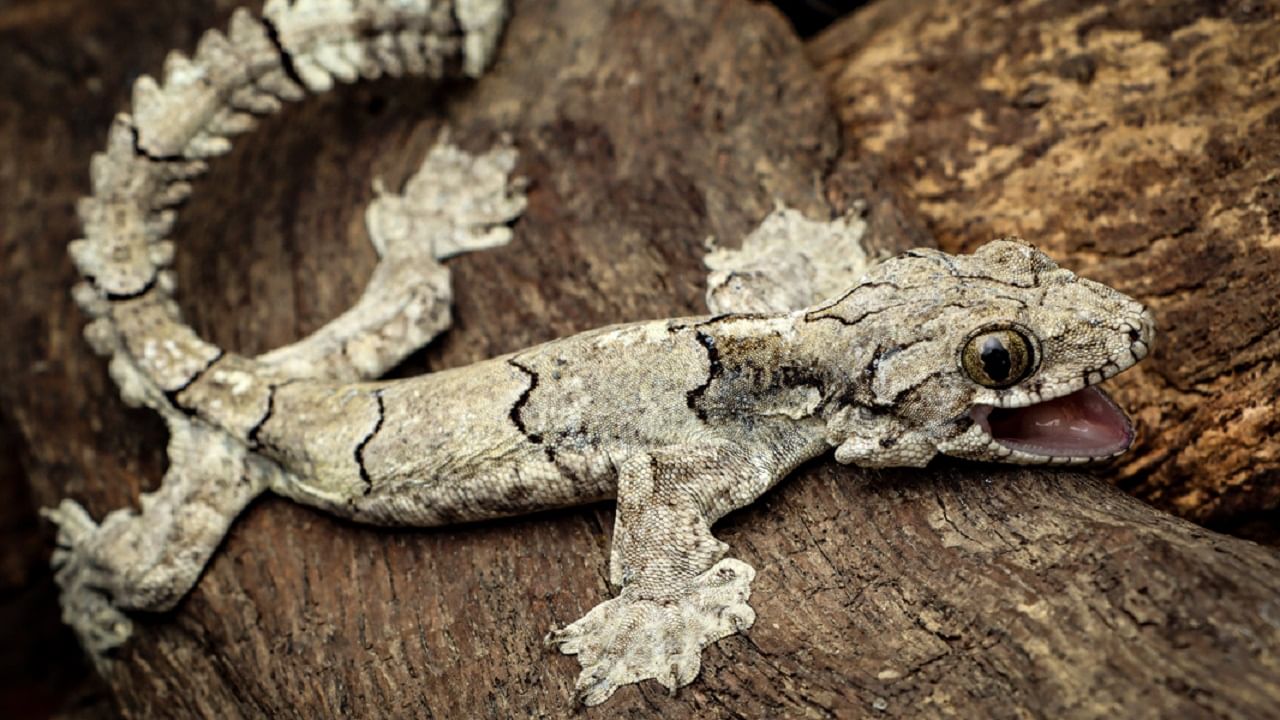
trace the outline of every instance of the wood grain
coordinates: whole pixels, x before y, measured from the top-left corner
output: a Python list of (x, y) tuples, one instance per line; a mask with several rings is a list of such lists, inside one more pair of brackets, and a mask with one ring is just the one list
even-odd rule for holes
[[(194, 592), (172, 613), (139, 619), (139, 632), (105, 680), (124, 717), (912, 717), (944, 715), (1006, 717), (1265, 717), (1280, 706), (1280, 564), (1274, 551), (1204, 530), (1131, 499), (1096, 477), (941, 463), (923, 472), (860, 472), (822, 461), (807, 466), (761, 502), (725, 520), (720, 535), (759, 571), (753, 595), (757, 625), (708, 649), (699, 681), (670, 698), (654, 683), (625, 688), (603, 707), (577, 712), (569, 703), (577, 662), (542, 648), (541, 635), (604, 599), (612, 508), (601, 506), (437, 531), (384, 531), (347, 524), (275, 499), (255, 503), (236, 525)], [(766, 7), (742, 1), (519, 1), (494, 72), (474, 85), (433, 88), (409, 82), (364, 84), (305, 102), (246, 137), (199, 184), (178, 226), (180, 301), (189, 320), (206, 337), (241, 352), (259, 352), (303, 336), (355, 300), (375, 260), (361, 224), (373, 177), (402, 182), (446, 123), (463, 146), (478, 151), (502, 131), (514, 135), (531, 200), (510, 247), (453, 260), (457, 327), (396, 372), (410, 374), (454, 366), (604, 323), (698, 312), (703, 279), (702, 242), (710, 234), (732, 245), (781, 199), (818, 217), (867, 200), (876, 247), (890, 249), (925, 243), (939, 217), (911, 182), (899, 183), (900, 156), (871, 152), (831, 113), (826, 87), (782, 18)], [(116, 1), (18, 18), (0, 11), (0, 40), (15, 51), (0, 68), (0, 182), (0, 272), (8, 312), (0, 322), (3, 428), (22, 465), (0, 465), (6, 485), (26, 481), (35, 505), (72, 494), (98, 514), (132, 501), (163, 474), (164, 429), (156, 417), (124, 408), (102, 365), (78, 337), (83, 321), (66, 294), (74, 275), (63, 246), (77, 234), (71, 203), (87, 189), (87, 161), (138, 72), (155, 72), (169, 47), (191, 47), (201, 29), (223, 23), (231, 3)], [(1142, 407), (1136, 382), (1121, 388), (1124, 401)]]
[(1280, 67), (1280, 3), (1263, 1), (1191, 2), (1049, 0), (1011, 4), (994, 0), (964, 0), (953, 3), (881, 3), (828, 29), (808, 46), (812, 57), (830, 84), (851, 153), (874, 156), (897, 181), (945, 250), (966, 251), (999, 234), (1021, 234), (1083, 275), (1112, 285), (1151, 306), (1159, 325), (1153, 356), (1114, 383), (1117, 396), (1136, 416), (1141, 439), (1113, 476), (1122, 489), (1200, 523), (1280, 545), (1280, 313)]

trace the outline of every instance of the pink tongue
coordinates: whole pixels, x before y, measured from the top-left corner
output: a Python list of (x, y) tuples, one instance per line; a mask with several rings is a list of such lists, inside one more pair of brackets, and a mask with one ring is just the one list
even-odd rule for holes
[(994, 409), (988, 419), (992, 437), (1002, 444), (1015, 449), (1047, 455), (1100, 457), (1123, 451), (1131, 443), (1133, 435), (1127, 417), (1105, 394), (1092, 386), (1066, 396), (1027, 407), (1011, 409)]

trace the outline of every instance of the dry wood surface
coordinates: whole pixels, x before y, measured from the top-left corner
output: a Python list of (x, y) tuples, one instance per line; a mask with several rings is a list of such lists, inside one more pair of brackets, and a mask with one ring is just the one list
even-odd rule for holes
[[(671, 698), (655, 682), (621, 689), (606, 706), (575, 712), (569, 701), (578, 663), (542, 647), (542, 634), (605, 599), (612, 508), (605, 505), (429, 532), (360, 528), (272, 498), (255, 503), (237, 524), (193, 593), (172, 613), (138, 619), (139, 630), (103, 682), (115, 711), (126, 717), (1013, 717), (1267, 717), (1280, 715), (1280, 558), (1273, 549), (1201, 528), (1125, 495), (1117, 485), (1186, 516), (1232, 530), (1267, 524), (1276, 510), (1277, 234), (1280, 230), (1280, 51), (1278, 11), (1266, 3), (1047, 2), (879, 3), (804, 46), (773, 8), (740, 0), (519, 0), (493, 72), (476, 83), (434, 88), (408, 81), (366, 83), (302, 102), (242, 139), (199, 183), (176, 228), (180, 304), (202, 335), (237, 352), (258, 353), (303, 336), (351, 305), (375, 263), (361, 217), (376, 176), (394, 188), (412, 172), (443, 127), (473, 152), (509, 131), (522, 155), (517, 172), (530, 180), (529, 204), (510, 246), (453, 260), (456, 327), (396, 371), (408, 375), (459, 365), (602, 324), (700, 312), (705, 237), (735, 245), (780, 199), (818, 217), (867, 201), (875, 248), (890, 250), (932, 242), (954, 251), (1017, 230), (1081, 272), (1151, 302), (1162, 325), (1155, 355), (1112, 385), (1139, 421), (1143, 440), (1130, 459), (1090, 475), (941, 462), (924, 471), (867, 472), (820, 460), (720, 526), (719, 535), (760, 572), (752, 589), (757, 625), (708, 649), (699, 680)], [(165, 431), (157, 416), (122, 405), (101, 361), (84, 345), (65, 244), (78, 234), (72, 203), (88, 189), (87, 165), (137, 74), (157, 72), (169, 48), (191, 48), (204, 28), (224, 25), (234, 3), (44, 0), (0, 5), (0, 298), (0, 483), (4, 597), (0, 615), (35, 662), (4, 658), (13, 685), (75, 667), (68, 636), (51, 630), (52, 591), (30, 509), (71, 494), (98, 515), (132, 501), (163, 474)]]

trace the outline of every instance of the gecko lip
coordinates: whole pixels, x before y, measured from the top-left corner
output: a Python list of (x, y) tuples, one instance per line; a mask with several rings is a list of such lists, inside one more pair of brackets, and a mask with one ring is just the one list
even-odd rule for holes
[(1129, 418), (1101, 389), (1090, 386), (1064, 396), (1027, 406), (1014, 408), (999, 408), (988, 405), (977, 405), (970, 412), (971, 417), (997, 443), (1010, 450), (1039, 457), (1081, 460), (1105, 458), (1124, 452), (1133, 442), (1135, 435)]

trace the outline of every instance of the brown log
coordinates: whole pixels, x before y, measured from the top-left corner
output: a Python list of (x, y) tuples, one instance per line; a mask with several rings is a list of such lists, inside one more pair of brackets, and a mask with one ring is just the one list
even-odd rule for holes
[(1141, 439), (1113, 476), (1118, 485), (1147, 501), (1205, 524), (1280, 544), (1280, 293), (1280, 3), (1272, 1), (1054, 0), (1010, 4), (999, 0), (962, 0), (958, 2), (883, 2), (830, 28), (808, 48), (830, 84), (851, 153), (874, 155), (896, 180), (944, 249), (959, 252), (1002, 234), (1021, 234), (1086, 275), (1134, 295), (1154, 309), (1159, 329), (1153, 356), (1115, 383), (1118, 396), (1137, 418)]
[[(473, 151), (509, 130), (520, 148), (531, 201), (510, 247), (453, 260), (457, 327), (400, 369), (405, 375), (457, 365), (605, 323), (699, 311), (706, 235), (733, 243), (781, 199), (814, 215), (836, 213), (865, 198), (880, 249), (927, 240), (907, 196), (870, 152), (849, 158), (822, 85), (784, 22), (771, 10), (741, 0), (516, 2), (515, 16), (491, 76), (437, 92), (407, 81), (361, 85), (303, 103), (249, 135), (199, 183), (178, 227), (180, 299), (188, 319), (208, 338), (242, 352), (255, 353), (303, 336), (357, 298), (374, 260), (361, 224), (374, 176), (393, 187), (412, 171), (444, 123)], [(757, 625), (707, 650), (700, 679), (671, 699), (654, 682), (626, 689), (585, 717), (992, 716), (1267, 717), (1280, 705), (1280, 561), (1273, 551), (1166, 516), (1089, 476), (940, 463), (926, 471), (862, 472), (821, 460), (723, 524), (719, 535), (759, 571), (753, 594)], [(244, 514), (193, 593), (173, 613), (139, 618), (138, 637), (123, 649), (105, 680), (123, 716), (559, 717), (569, 715), (576, 661), (542, 648), (545, 629), (573, 620), (604, 597), (612, 510), (608, 505), (434, 531), (383, 531), (344, 523), (279, 500), (265, 500)], [(169, 47), (191, 47), (201, 29), (223, 23), (228, 8), (201, 3), (40, 1), (0, 10), (0, 36), (14, 60), (0, 65), (0, 258), (7, 313), (0, 321), (1, 427), (16, 448), (36, 505), (77, 496), (97, 515), (131, 502), (164, 471), (164, 428), (152, 413), (125, 409), (100, 362), (78, 337), (83, 320), (66, 295), (74, 276), (63, 247), (77, 232), (71, 203), (87, 189), (86, 165), (137, 72), (155, 72)]]

